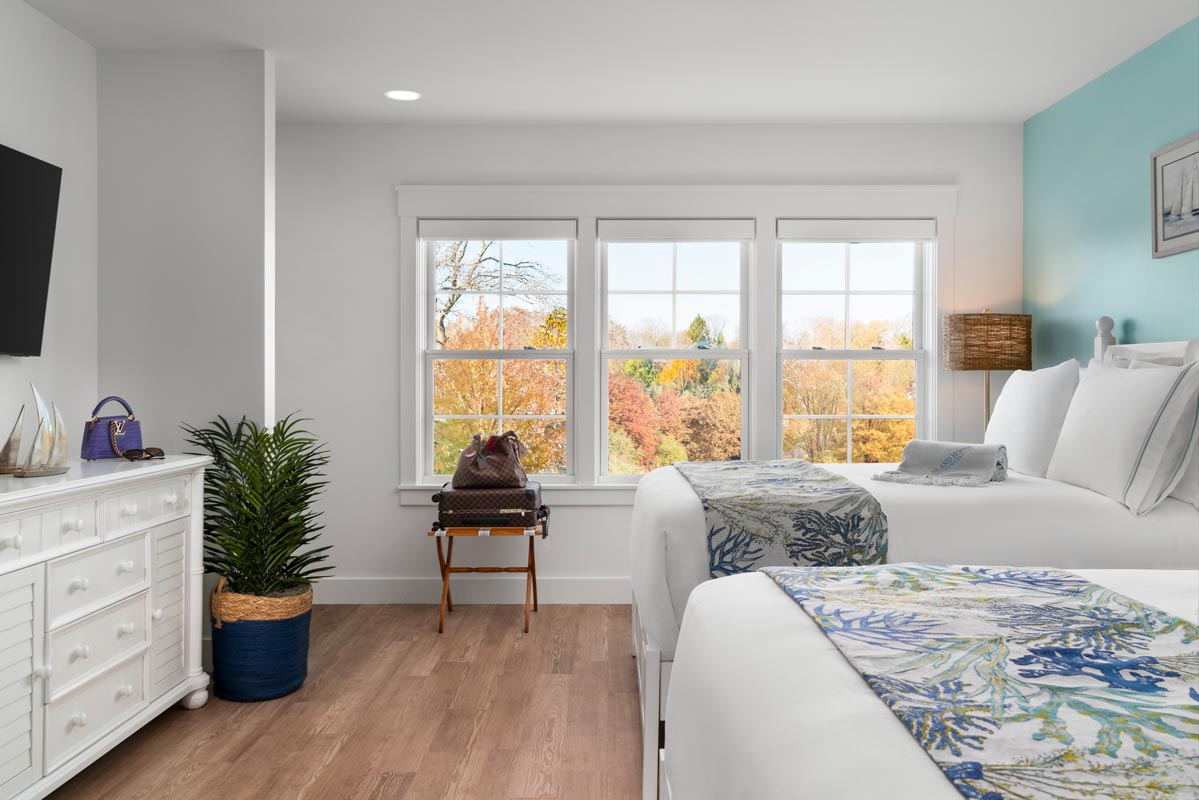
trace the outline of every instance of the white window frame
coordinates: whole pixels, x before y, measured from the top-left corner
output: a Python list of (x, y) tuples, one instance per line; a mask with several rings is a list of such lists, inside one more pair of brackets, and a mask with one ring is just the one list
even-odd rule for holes
[[(564, 419), (566, 430), (566, 464), (564, 473), (531, 473), (540, 483), (574, 483), (574, 344), (574, 278), (576, 235), (572, 232), (568, 239), (563, 231), (549, 238), (555, 232), (550, 223), (503, 220), (477, 220), (464, 223), (446, 223), (440, 220), (424, 228), (430, 235), (419, 240), (422, 262), (425, 266), (423, 299), (425, 323), (422, 341), (423, 362), (420, 381), (424, 392), (424, 431), (422, 451), (422, 473), (430, 483), (443, 481), (451, 476), (435, 473), (433, 463), (436, 419), (494, 419), (489, 415), (435, 415), (433, 371), (435, 362), (441, 360), (473, 360), (497, 362), (497, 415), (501, 429), (505, 429), (504, 419)], [(437, 295), (442, 292), (435, 278), (435, 241), (494, 241), (500, 244), (500, 284), (495, 291), (458, 290), (463, 296), (491, 296), (499, 298), (500, 309), (499, 326), (502, 340), (504, 298), (520, 294), (505, 291), (503, 284), (503, 244), (507, 241), (565, 241), (567, 245), (566, 289), (538, 291), (533, 294), (565, 297), (567, 312), (567, 347), (563, 349), (514, 349), (476, 350), (442, 349), (436, 346), (434, 309)], [(504, 415), (503, 410), (503, 362), (510, 360), (564, 360), (566, 367), (566, 402), (564, 415)]]
[[(600, 409), (601, 440), (598, 479), (601, 483), (624, 484), (639, 482), (640, 475), (612, 475), (608, 473), (608, 367), (612, 360), (704, 360), (737, 361), (739, 365), (741, 420), (741, 459), (748, 458), (749, 401), (751, 397), (748, 288), (753, 226), (741, 224), (745, 220), (640, 220), (634, 221), (600, 220), (600, 343), (599, 366), (601, 378)], [(740, 245), (738, 349), (716, 349), (678, 348), (678, 243), (695, 242), (736, 242)], [(615, 294), (670, 296), (672, 304), (672, 348), (609, 349), (608, 282), (608, 244), (659, 243), (672, 245), (672, 285), (670, 289), (650, 290), (617, 290)], [(685, 295), (731, 295), (731, 290), (683, 290)]]
[[(780, 322), (777, 395), (779, 403), (779, 449), (787, 420), (804, 419), (845, 420), (847, 440), (846, 463), (853, 463), (853, 421), (868, 419), (915, 419), (916, 438), (927, 438), (932, 424), (931, 382), (928, 375), (930, 342), (935, 339), (935, 324), (926, 319), (925, 308), (934, 307), (928, 288), (935, 273), (936, 229), (934, 220), (780, 220), (778, 230), (777, 266), (778, 276), (777, 310)], [(848, 339), (851, 326), (850, 301), (854, 295), (912, 296), (913, 306), (913, 348), (909, 350), (850, 349)], [(854, 414), (853, 409), (852, 361), (914, 360), (916, 401), (914, 415)], [(843, 361), (847, 363), (845, 414), (785, 414), (784, 409), (784, 364), (788, 361), (814, 361), (819, 360)], [(786, 296), (844, 297), (845, 328), (842, 348), (815, 349), (785, 348), (782, 342), (782, 307)], [(916, 243), (913, 267), (913, 288), (909, 290), (854, 290), (851, 286), (851, 243)], [(844, 285), (841, 289), (813, 290), (783, 288), (783, 248), (787, 243), (846, 243)]]
[(602, 295), (598, 223), (602, 220), (753, 220), (755, 227), (743, 300), (754, 313), (742, 320), (743, 347), (749, 349), (742, 404), (747, 429), (743, 442), (743, 458), (777, 458), (781, 455), (780, 322), (776, 299), (779, 285), (779, 224), (794, 220), (935, 220), (936, 233), (930, 278), (925, 287), (926, 415), (929, 437), (953, 439), (955, 374), (932, 368), (939, 361), (939, 337), (929, 335), (942, 315), (959, 310), (954, 305), (954, 258), (957, 187), (950, 185), (835, 186), (474, 185), (413, 185), (396, 187), (399, 224), (399, 362), (397, 435), (400, 440), (398, 482), (402, 505), (428, 505), (431, 487), (439, 483), (424, 470), (426, 400), (422, 359), (428, 312), (425, 303), (427, 278), (419, 225), (431, 220), (451, 222), (490, 220), (561, 222), (577, 228), (570, 312), (574, 355), (572, 390), (574, 483), (546, 483), (552, 502), (561, 505), (625, 505), (631, 501), (634, 487), (628, 483), (609, 484), (600, 479), (601, 437), (606, 431), (606, 411), (602, 402), (600, 299)]

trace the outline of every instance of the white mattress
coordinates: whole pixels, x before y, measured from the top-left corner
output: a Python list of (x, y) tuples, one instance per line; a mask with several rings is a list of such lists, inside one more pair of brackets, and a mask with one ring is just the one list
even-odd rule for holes
[[(666, 714), (666, 770), (673, 797), (682, 800), (771, 800), (775, 798), (858, 800), (962, 800), (913, 737), (801, 608), (766, 575), (750, 573), (708, 582), (694, 591), (684, 620), (672, 670)], [(1199, 571), (1076, 570), (1083, 577), (1193, 621), (1199, 621)]]
[[(1010, 472), (1007, 481), (980, 488), (927, 486), (873, 481), (869, 477), (893, 464), (822, 465), (868, 488), (880, 501), (889, 519), (889, 562), (908, 561), (1073, 568), (1199, 568), (1199, 510), (1176, 499), (1169, 499), (1140, 519), (1106, 496), (1067, 484)], [(668, 660), (673, 653), (690, 591), (709, 578), (706, 531), (701, 503), (685, 478), (674, 467), (663, 467), (642, 477), (637, 490), (631, 524), (631, 574), (639, 614), (651, 645), (657, 646)]]

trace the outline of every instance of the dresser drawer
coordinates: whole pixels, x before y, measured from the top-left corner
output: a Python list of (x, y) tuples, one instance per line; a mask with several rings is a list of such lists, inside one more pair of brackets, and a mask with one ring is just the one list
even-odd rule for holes
[(147, 647), (148, 638), (147, 621), (148, 593), (143, 592), (49, 633), (47, 662), (51, 668), (48, 681), (49, 701), (54, 701), (75, 687)]
[(33, 558), (44, 552), (63, 546), (97, 538), (97, 518), (98, 498), (89, 498), (76, 502), (43, 507), (0, 517), (0, 564)]
[(87, 747), (136, 712), (144, 703), (144, 661), (140, 656), (94, 679), (46, 707), (45, 738), (45, 759), (48, 772), (55, 769), (68, 759)]
[(49, 562), (47, 574), (47, 611), (48, 625), (51, 630), (99, 609), (118, 599), (148, 588), (148, 533), (142, 533), (97, 546)]
[(176, 479), (131, 489), (127, 491), (104, 494), (102, 515), (105, 522), (105, 538), (112, 538), (146, 528), (162, 520), (185, 513), (190, 509), (189, 481), (185, 476)]

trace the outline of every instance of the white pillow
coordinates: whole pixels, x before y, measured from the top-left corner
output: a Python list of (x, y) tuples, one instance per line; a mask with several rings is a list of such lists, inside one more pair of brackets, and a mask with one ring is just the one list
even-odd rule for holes
[(1072, 399), (1047, 474), (1049, 478), (1097, 491), (1126, 505), (1137, 517), (1149, 512), (1174, 489), (1180, 479), (1192, 444), (1199, 411), (1199, 364), (1149, 369), (1120, 369), (1092, 360)]
[[(1199, 509), (1199, 451), (1199, 426), (1197, 426), (1188, 459), (1181, 478), (1170, 496), (1192, 505)], [(1145, 369), (1163, 366), (1161, 362), (1133, 359), (1128, 365), (1128, 369)], [(1191, 351), (1199, 344), (1199, 340), (1193, 340), (1189, 343), (1185, 364), (1197, 360)]]
[(1028, 475), (1045, 477), (1066, 413), (1079, 380), (1080, 364), (1074, 359), (1055, 366), (1034, 371), (1017, 370), (1007, 380), (997, 400), (984, 436), (985, 444), (1003, 444), (1007, 447), (1009, 468)]

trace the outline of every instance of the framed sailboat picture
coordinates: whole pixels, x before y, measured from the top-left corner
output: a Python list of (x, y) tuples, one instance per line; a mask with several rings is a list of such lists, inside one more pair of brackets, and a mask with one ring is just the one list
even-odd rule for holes
[(1157, 150), (1151, 157), (1153, 196), (1153, 258), (1159, 258), (1190, 250), (1199, 249), (1199, 133)]

